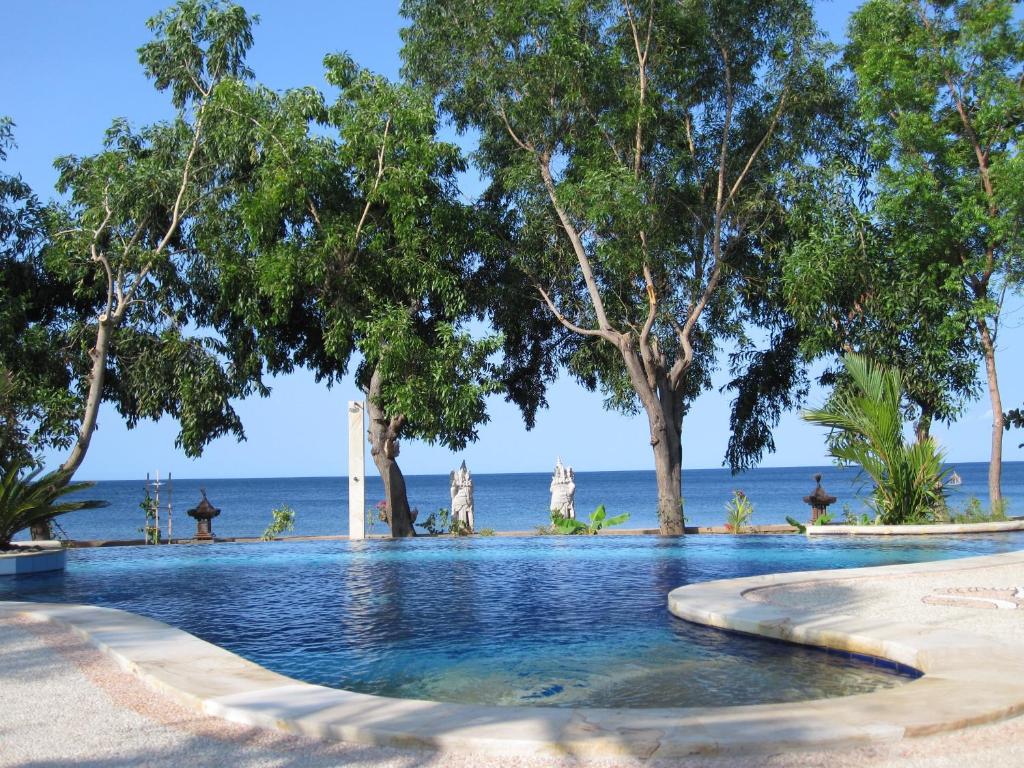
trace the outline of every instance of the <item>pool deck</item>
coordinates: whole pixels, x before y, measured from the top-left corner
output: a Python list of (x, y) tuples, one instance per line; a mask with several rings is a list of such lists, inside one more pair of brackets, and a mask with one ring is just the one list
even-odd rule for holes
[[(659, 764), (720, 765), (870, 765), (1024, 765), (1024, 695), (1024, 591), (1018, 604), (1016, 589), (1024, 586), (1024, 552), (968, 559), (878, 568), (776, 575), (689, 585), (669, 594), (670, 610), (684, 618), (735, 630), (882, 657), (924, 671), (924, 677), (905, 685), (869, 694), (811, 702), (731, 708), (623, 710), (476, 707), (382, 698), (299, 683), (271, 672), (172, 627), (123, 612), (87, 606), (0, 603), (0, 706), (15, 716), (3, 727), (0, 766), (100, 758), (101, 754), (66, 754), (81, 744), (59, 736), (62, 727), (105, 713), (108, 718), (154, 717), (120, 701), (125, 689), (157, 690), (162, 696), (148, 696), (150, 710), (179, 712), (174, 723), (197, 722), (242, 765), (282, 765), (271, 749), (247, 745), (269, 739), (309, 755), (294, 764), (451, 765)], [(108, 672), (67, 694), (59, 724), (34, 702), (58, 681), (72, 680), (87, 665), (108, 668)], [(99, 708), (73, 705), (91, 690), (106, 701)], [(78, 658), (52, 650), (62, 643), (78, 648)], [(152, 727), (173, 735), (176, 727), (157, 718)], [(302, 738), (310, 736), (347, 742), (331, 745)], [(119, 676), (112, 696), (102, 680)], [(24, 725), (26, 707), (38, 713)], [(180, 739), (195, 740), (182, 724)]]

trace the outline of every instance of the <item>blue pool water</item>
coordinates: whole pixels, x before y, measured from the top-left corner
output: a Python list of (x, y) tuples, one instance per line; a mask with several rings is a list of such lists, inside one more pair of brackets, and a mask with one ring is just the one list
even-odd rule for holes
[(0, 599), (83, 602), (121, 608), (168, 622), (279, 672), (314, 683), (391, 696), (505, 705), (598, 706), (707, 706), (786, 701), (856, 693), (901, 683), (906, 679), (868, 663), (808, 649), (705, 629), (676, 619), (666, 609), (666, 594), (676, 586), (705, 580), (786, 571), (904, 563), (1011, 551), (1024, 547), (1024, 533), (951, 537), (864, 537), (809, 540), (800, 536), (694, 536), (677, 539), (638, 536), (433, 539), (390, 541), (196, 545), (71, 550), (65, 574), (0, 579)]

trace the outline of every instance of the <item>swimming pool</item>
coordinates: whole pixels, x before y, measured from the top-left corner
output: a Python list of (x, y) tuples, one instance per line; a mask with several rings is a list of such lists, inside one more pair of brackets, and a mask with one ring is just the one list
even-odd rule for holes
[(906, 676), (862, 660), (698, 627), (670, 616), (665, 597), (672, 588), (697, 581), (786, 571), (892, 564), (1013, 551), (1024, 547), (1022, 533), (956, 537), (887, 537), (819, 541), (797, 536), (707, 536), (672, 539), (636, 536), (434, 539), (396, 541), (235, 544), (73, 550), (65, 574), (0, 579), (0, 599), (79, 602), (116, 607), (165, 621), (286, 675), (310, 682), (387, 696), (508, 705), (627, 707), (713, 706), (790, 701), (860, 693), (905, 682)]

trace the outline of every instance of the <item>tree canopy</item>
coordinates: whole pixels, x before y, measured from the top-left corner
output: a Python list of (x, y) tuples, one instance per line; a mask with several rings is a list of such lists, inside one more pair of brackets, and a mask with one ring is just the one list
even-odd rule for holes
[[(659, 512), (663, 532), (680, 533), (681, 432), (683, 416), (696, 396), (708, 387), (716, 353), (727, 338), (746, 344), (745, 324), (760, 324), (779, 334), (786, 324), (776, 301), (778, 270), (773, 254), (784, 224), (775, 179), (782, 169), (809, 161), (831, 134), (826, 125), (835, 88), (808, 2), (563, 2), (496, 0), (490, 2), (406, 0), (401, 11), (412, 23), (403, 31), (407, 74), (431, 87), (457, 126), (481, 131), (475, 160), (491, 184), (485, 198), (514, 231), (505, 257), (527, 274), (550, 317), (569, 333), (564, 363), (586, 386), (602, 388), (611, 407), (647, 413), (659, 482)], [(736, 455), (763, 447), (766, 432), (756, 430)], [(747, 418), (773, 418), (772, 410), (746, 409)]]

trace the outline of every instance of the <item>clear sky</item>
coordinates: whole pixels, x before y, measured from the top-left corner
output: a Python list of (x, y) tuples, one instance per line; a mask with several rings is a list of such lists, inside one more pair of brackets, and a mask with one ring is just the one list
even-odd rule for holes
[[(104, 131), (116, 115), (140, 125), (170, 116), (169, 101), (144, 79), (135, 50), (149, 38), (144, 21), (169, 3), (154, 0), (6, 0), (0, 38), (0, 112), (14, 118), (18, 145), (4, 171), (21, 173), (43, 199), (50, 197), (56, 176), (51, 163), (58, 154), (89, 154), (99, 149)], [(272, 396), (237, 404), (249, 438), (243, 444), (224, 437), (211, 445), (200, 460), (189, 460), (173, 448), (176, 425), (168, 421), (127, 430), (113, 408), (105, 407), (80, 477), (95, 479), (137, 479), (157, 470), (181, 477), (246, 477), (344, 474), (346, 464), (345, 401), (362, 397), (350, 380), (329, 391), (304, 371), (274, 380)], [(491, 422), (481, 428), (479, 441), (457, 456), (439, 447), (410, 442), (403, 445), (401, 463), (407, 474), (446, 473), (464, 459), (474, 472), (549, 471), (557, 453), (580, 471), (653, 468), (645, 417), (630, 418), (604, 411), (600, 395), (588, 393), (566, 376), (549, 391), (550, 408), (540, 413), (535, 430), (527, 432), (516, 409), (497, 398), (490, 403)], [(259, 81), (278, 89), (307, 85), (326, 88), (321, 62), (325, 52), (347, 50), (363, 66), (396, 78), (400, 64), (398, 0), (253, 0), (242, 4), (261, 17), (249, 61)], [(727, 378), (720, 372), (712, 389), (696, 401), (684, 426), (684, 468), (720, 467), (727, 442), (729, 395), (717, 391)], [(953, 461), (987, 461), (991, 414), (986, 397), (971, 405), (958, 424), (934, 430)], [(766, 467), (828, 464), (821, 430), (802, 423), (796, 414), (787, 414), (776, 432), (777, 452), (765, 460)], [(1020, 351), (1024, 346), (1022, 302), (1013, 297), (1000, 334), (1000, 375), (1005, 408), (1017, 407), (1024, 399)], [(817, 2), (820, 24), (832, 38), (841, 41), (854, 1)], [(1008, 434), (1004, 458), (1021, 459), (1017, 434)]]

